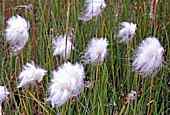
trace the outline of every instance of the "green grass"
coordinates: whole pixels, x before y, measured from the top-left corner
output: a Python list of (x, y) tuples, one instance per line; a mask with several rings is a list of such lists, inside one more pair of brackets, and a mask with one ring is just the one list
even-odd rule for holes
[[(6, 0), (2, 0), (0, 3), (1, 8), (0, 11), (0, 35), (1, 39), (0, 46), (1, 46), (0, 53), (0, 85), (6, 85), (11, 93), (8, 102), (7, 100), (3, 106), (4, 115), (24, 114), (25, 115), (38, 115), (42, 113), (44, 115), (54, 115), (59, 112), (62, 115), (114, 115), (120, 114), (125, 115), (168, 115), (168, 96), (170, 92), (168, 85), (170, 74), (170, 28), (170, 0), (159, 0), (158, 5), (156, 21), (157, 23), (155, 29), (150, 23), (149, 13), (150, 11), (150, 1), (146, 0), (107, 0), (107, 7), (102, 14), (102, 15), (86, 23), (81, 22), (77, 19), (83, 7), (83, 0)], [(51, 108), (50, 104), (46, 101), (48, 84), (51, 78), (51, 72), (55, 67), (60, 65), (61, 62), (52, 57), (52, 46), (51, 42), (53, 37), (58, 34), (64, 34), (70, 27), (74, 27), (76, 34), (75, 47), (76, 47), (71, 56), (70, 61), (74, 63), (79, 60), (86, 47), (89, 40), (93, 37), (107, 37), (109, 42), (107, 60), (101, 65), (96, 66), (94, 65), (88, 65), (85, 67), (86, 73), (86, 79), (92, 81), (92, 87), (83, 89), (84, 90), (78, 98), (69, 101), (61, 107), (57, 108)], [(161, 69), (159, 73), (155, 75), (153, 79), (150, 77), (143, 79), (137, 73), (133, 72), (131, 62), (133, 54), (135, 49), (144, 38), (152, 35), (158, 37), (166, 51), (165, 54), (166, 65)], [(19, 56), (10, 56), (7, 48), (7, 44), (4, 44), (4, 33), (5, 25), (4, 20), (13, 14), (18, 14), (18, 13), (30, 21), (31, 25), (29, 42)], [(37, 86), (24, 91), (19, 90), (16, 88), (17, 82), (17, 78), (22, 68), (22, 65), (33, 60), (39, 65), (48, 70), (48, 75), (45, 76), (41, 84)], [(116, 36), (118, 28), (118, 24), (123, 21), (131, 21), (137, 24), (137, 32), (132, 42), (127, 45), (118, 43)], [(136, 90), (138, 93), (138, 98), (133, 104), (124, 104), (124, 96), (128, 94), (132, 90)], [(22, 10), (15, 10), (15, 6), (29, 3), (33, 4), (33, 12), (26, 12)], [(151, 80), (153, 80), (153, 86), (151, 90)]]

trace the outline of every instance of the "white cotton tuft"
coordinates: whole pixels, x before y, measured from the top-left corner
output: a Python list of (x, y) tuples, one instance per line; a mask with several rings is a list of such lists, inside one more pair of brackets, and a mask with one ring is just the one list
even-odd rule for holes
[(103, 10), (106, 6), (105, 0), (86, 0), (85, 5), (85, 9), (82, 13), (82, 14), (79, 18), (79, 20), (85, 21), (85, 22), (90, 20), (94, 17), (100, 15)]
[(134, 57), (134, 59), (133, 64), (132, 64), (135, 71), (139, 72), (139, 73), (144, 75), (148, 75), (154, 72), (157, 72), (162, 64), (163, 60), (163, 57), (164, 49), (161, 45), (158, 39), (154, 37), (149, 37), (144, 40), (143, 41), (138, 48)]
[(9, 94), (9, 93), (6, 87), (2, 86), (0, 86), (0, 104), (2, 104), (6, 99), (6, 98)]
[(73, 33), (70, 33), (66, 34), (64, 36), (62, 35), (58, 36), (54, 39), (53, 40), (52, 42), (54, 51), (53, 54), (54, 56), (58, 56), (57, 55), (62, 57), (64, 59), (68, 59), (70, 56), (72, 49), (74, 49), (74, 46), (72, 42), (74, 40), (74, 36)]
[(123, 22), (120, 24), (121, 28), (118, 33), (118, 38), (120, 38), (120, 42), (127, 42), (133, 38), (135, 34), (136, 28), (137, 30), (136, 24), (131, 23), (127, 22)]
[(19, 76), (19, 80), (20, 82), (18, 86), (18, 88), (23, 87), (27, 87), (29, 85), (34, 84), (37, 82), (35, 81), (41, 82), (43, 78), (47, 72), (47, 71), (37, 66), (35, 66), (34, 62), (30, 63), (27, 63), (27, 64), (23, 66), (23, 69)]
[(81, 91), (84, 87), (84, 77), (85, 79), (84, 67), (78, 63), (74, 65), (68, 62), (59, 67), (58, 71), (53, 70), (53, 77), (51, 81), (51, 83), (49, 87), (49, 94), (48, 101), (51, 103), (52, 107), (58, 107), (62, 105), (72, 97), (75, 96), (79, 95)]
[(9, 43), (13, 53), (16, 54), (23, 48), (28, 40), (29, 34), (28, 29), (29, 31), (30, 25), (28, 21), (27, 21), (22, 17), (18, 15), (17, 16), (13, 16), (7, 20), (7, 27), (5, 31), (5, 34), (7, 42)]
[(107, 52), (107, 50), (108, 42), (106, 38), (99, 38), (99, 39), (97, 38), (93, 38), (89, 43), (85, 53), (83, 57), (83, 61), (86, 63), (102, 63), (104, 60), (106, 56)]

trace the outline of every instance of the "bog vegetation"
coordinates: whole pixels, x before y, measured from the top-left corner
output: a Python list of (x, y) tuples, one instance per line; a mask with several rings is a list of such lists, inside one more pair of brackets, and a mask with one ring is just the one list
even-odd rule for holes
[(65, 115), (166, 115), (170, 114), (169, 106), (170, 102), (168, 103), (170, 88), (170, 22), (170, 0), (112, 0), (93, 0), (76, 0), (2, 0), (0, 3), (0, 62), (0, 105), (0, 110), (5, 115), (12, 115), (16, 114), (29, 115), (54, 115), (58, 114)]

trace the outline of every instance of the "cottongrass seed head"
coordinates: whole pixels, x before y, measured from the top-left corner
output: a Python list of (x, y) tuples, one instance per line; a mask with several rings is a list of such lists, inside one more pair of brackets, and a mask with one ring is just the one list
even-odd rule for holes
[(4, 102), (9, 94), (9, 93), (6, 87), (2, 86), (0, 86), (0, 105)]
[(68, 32), (68, 33), (63, 36), (64, 35), (57, 36), (54, 40), (53, 38), (52, 45), (53, 43), (53, 47), (54, 53), (53, 51), (53, 56), (58, 56), (56, 55), (60, 56), (64, 59), (68, 59), (70, 56), (72, 49), (74, 49), (73, 41), (74, 39), (74, 33), (72, 32)]
[(164, 49), (161, 45), (158, 39), (154, 37), (149, 37), (144, 40), (143, 41), (138, 48), (136, 52), (134, 57), (133, 64), (132, 64), (135, 71), (136, 71), (145, 76), (150, 74), (154, 72), (157, 72), (162, 64), (163, 60), (163, 57)]
[(33, 85), (35, 85), (36, 81), (39, 82), (42, 80), (45, 75), (47, 71), (35, 65), (33, 61), (32, 63), (27, 63), (27, 64), (23, 66), (23, 69), (19, 76), (19, 80), (20, 82), (18, 86), (18, 88), (22, 87), (26, 87), (25, 88), (32, 84)]
[(89, 43), (85, 53), (83, 57), (83, 62), (88, 63), (97, 63), (95, 64), (99, 63), (102, 63), (104, 60), (106, 56), (107, 52), (107, 50), (108, 42), (106, 38), (92, 38), (92, 39)]
[(105, 0), (86, 0), (85, 3), (85, 9), (82, 13), (82, 14), (79, 18), (79, 20), (85, 21), (85, 22), (90, 20), (94, 17), (100, 15), (102, 11), (106, 6)]
[(135, 34), (136, 28), (137, 30), (136, 24), (131, 23), (127, 22), (122, 22), (120, 25), (120, 29), (118, 33), (118, 38), (120, 38), (120, 42), (127, 42), (133, 38)]
[(53, 70), (53, 77), (51, 81), (51, 83), (49, 87), (49, 96), (47, 100), (51, 103), (52, 107), (58, 107), (62, 105), (72, 97), (75, 96), (79, 95), (81, 91), (84, 87), (84, 77), (85, 79), (84, 67), (80, 64), (77, 63), (75, 64), (74, 65), (68, 62), (59, 67), (58, 71)]
[(11, 49), (14, 54), (17, 54), (25, 45), (28, 40), (29, 34), (28, 29), (29, 31), (30, 25), (28, 21), (27, 21), (22, 17), (18, 15), (17, 16), (13, 16), (7, 20), (7, 27), (5, 31), (6, 40), (10, 45)]

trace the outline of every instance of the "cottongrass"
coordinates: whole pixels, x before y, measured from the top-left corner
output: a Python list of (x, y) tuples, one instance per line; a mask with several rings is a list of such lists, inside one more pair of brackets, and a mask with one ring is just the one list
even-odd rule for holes
[(47, 100), (51, 103), (52, 107), (58, 107), (62, 105), (66, 102), (71, 98), (74, 96), (78, 96), (83, 88), (84, 88), (84, 79), (85, 77), (84, 68), (81, 64), (75, 63), (77, 64), (71, 64), (70, 62), (66, 62), (60, 67), (59, 67), (58, 71), (53, 70), (53, 77), (50, 84), (48, 91), (49, 91), (49, 96)]
[(9, 43), (13, 54), (15, 54), (15, 55), (19, 53), (20, 50), (24, 48), (25, 45), (28, 40), (29, 36), (29, 31), (28, 33), (30, 26), (29, 22), (25, 20), (26, 19), (18, 15), (17, 16), (13, 16), (7, 20), (7, 27), (5, 31), (6, 41)]
[(134, 57), (133, 64), (132, 64), (135, 71), (145, 76), (150, 75), (152, 73), (157, 72), (162, 65), (163, 61), (163, 57), (164, 49), (161, 45), (158, 39), (154, 37), (149, 37), (142, 41), (142, 42), (137, 49), (135, 54)]
[(108, 42), (106, 38), (92, 38), (90, 42), (89, 41), (88, 46), (84, 55), (82, 58), (82, 61), (86, 63), (87, 64), (92, 63), (99, 64), (97, 63), (102, 63), (104, 60), (107, 54), (107, 50)]
[(90, 20), (94, 17), (99, 16), (103, 10), (106, 6), (105, 0), (86, 0), (85, 3), (85, 9), (82, 13), (82, 14), (79, 18), (79, 20), (81, 20), (85, 22)]
[(73, 42), (74, 40), (74, 36), (75, 38), (73, 31), (71, 31), (67, 33), (63, 36), (64, 35), (57, 36), (54, 40), (53, 38), (52, 45), (53, 43), (53, 47), (54, 53), (53, 51), (53, 56), (59, 56), (63, 58), (64, 59), (68, 59), (70, 56), (71, 52), (74, 48)]
[(6, 87), (2, 86), (0, 86), (0, 105), (4, 102), (6, 98), (9, 94), (9, 93)]
[(36, 66), (34, 62), (30, 63), (27, 63), (27, 64), (23, 66), (23, 69), (18, 78), (19, 78), (20, 84), (19, 82), (18, 88), (22, 87), (26, 88), (30, 85), (35, 85), (37, 81), (38, 82), (41, 82), (43, 78), (47, 72), (47, 71), (43, 69), (38, 66)]
[(127, 22), (124, 22), (120, 23), (120, 25), (121, 27), (118, 33), (118, 35), (117, 35), (120, 40), (120, 42), (126, 42), (126, 43), (132, 39), (134, 37), (136, 29), (137, 29), (136, 24), (135, 24), (131, 22), (132, 23)]
[(2, 104), (7, 98), (7, 97), (10, 93), (8, 91), (6, 87), (2, 86), (0, 86), (0, 115), (2, 115)]

